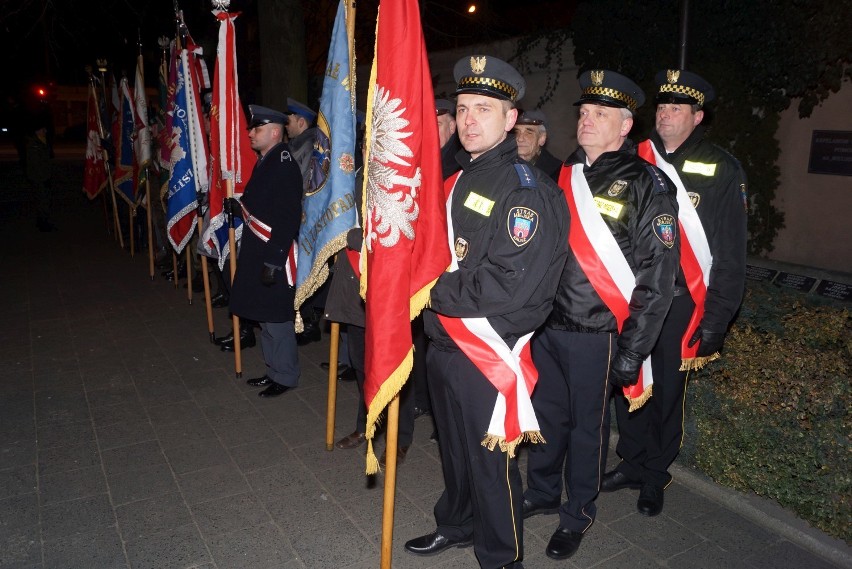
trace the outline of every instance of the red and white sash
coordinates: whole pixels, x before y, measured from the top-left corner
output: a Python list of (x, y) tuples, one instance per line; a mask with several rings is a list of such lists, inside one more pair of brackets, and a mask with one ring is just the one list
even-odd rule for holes
[[(572, 166), (563, 166), (558, 182), (565, 195), (572, 221), (569, 232), (569, 246), (589, 281), (616, 319), (619, 333), (629, 315), (629, 302), (635, 287), (635, 276), (616, 240), (601, 216), (580, 163)], [(623, 388), (623, 394), (628, 399), (630, 411), (640, 408), (651, 395), (653, 380), (650, 356), (643, 363), (637, 384)]]
[[(499, 445), (501, 451), (507, 452), (510, 457), (514, 457), (517, 445), (524, 440), (544, 443), (530, 398), (538, 378), (538, 373), (533, 363), (529, 344), (533, 331), (520, 338), (511, 350), (485, 317), (469, 318), (456, 318), (439, 314), (438, 317), (448, 334), (465, 354), (496, 389), (498, 393), (491, 419), (482, 444), (490, 450)], [(445, 180), (445, 194), (447, 198), (448, 242), (451, 253), (451, 263), (448, 272), (459, 270), (454, 248), (455, 235), (452, 225), (451, 208), (453, 190), (460, 173)]]
[[(245, 223), (254, 234), (265, 243), (271, 240), (272, 228), (252, 215), (242, 202), (240, 202)], [(294, 240), (288, 253), (283, 269), (286, 276), (288, 285), (293, 286), (295, 285), (297, 273), (297, 267), (298, 249), (296, 241)]]
[(696, 357), (699, 344), (689, 347), (688, 343), (697, 328), (704, 314), (704, 307), (712, 262), (712, 256), (706, 234), (693, 204), (675, 167), (661, 156), (651, 141), (647, 140), (639, 144), (638, 150), (639, 156), (662, 170), (675, 184), (679, 211), (678, 222), (680, 231), (681, 267), (684, 273), (688, 290), (695, 304), (695, 308), (681, 342), (682, 363), (680, 370), (700, 369), (707, 363), (720, 357), (718, 352), (706, 357)]

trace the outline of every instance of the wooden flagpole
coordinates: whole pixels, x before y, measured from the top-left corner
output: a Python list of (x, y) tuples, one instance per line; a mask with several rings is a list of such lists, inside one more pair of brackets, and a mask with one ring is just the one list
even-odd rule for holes
[(173, 278), (174, 288), (177, 289), (178, 287), (178, 267), (177, 254), (173, 249), (173, 275), (172, 273)]
[(201, 254), (202, 277), (204, 288), (205, 302), (207, 319), (210, 342), (215, 344), (215, 337), (213, 317), (210, 284), (208, 270), (208, 263), (207, 256)]
[(152, 217), (152, 205), (150, 189), (150, 171), (147, 167), (145, 176), (146, 184), (146, 210), (147, 226), (148, 242), (149, 272), (150, 280), (153, 281), (155, 273), (154, 241)]
[[(236, 231), (234, 225), (233, 217), (229, 210), (228, 214), (229, 232), (228, 230), (229, 241), (229, 248), (230, 274), (232, 286), (234, 281), (237, 266)], [(240, 332), (240, 322), (239, 318), (236, 314), (232, 313), (234, 351), (235, 361), (235, 374), (238, 379), (242, 377), (241, 347)], [(232, 177), (226, 180), (226, 195), (228, 199), (233, 198), (234, 192), (234, 181)]]
[(329, 355), (328, 382), (326, 438), (326, 451), (333, 451), (335, 421), (336, 417), (336, 400), (339, 346), (339, 335), (340, 324), (336, 322), (332, 322), (330, 328), (331, 337)]
[[(114, 226), (121, 248), (124, 249), (124, 244), (119, 221), (113, 176), (109, 161), (108, 154), (105, 148), (101, 147), (101, 153), (107, 174), (108, 181), (112, 198)], [(103, 140), (105, 136), (104, 128), (101, 120), (100, 107), (98, 100), (97, 90), (94, 86), (94, 76), (90, 72), (90, 78), (94, 91), (97, 109), (96, 115), (100, 139)], [(103, 83), (105, 83), (106, 60), (97, 60)]]
[(400, 396), (398, 392), (391, 401), (388, 407), (385, 455), (386, 459), (384, 492), (383, 499), (383, 513), (381, 547), (381, 569), (390, 569), (392, 562), (392, 551), (396, 478), (398, 439), (399, 401)]
[(187, 296), (188, 304), (192, 305), (193, 300), (192, 279), (192, 256), (190, 244), (192, 241), (190, 240), (185, 249), (186, 251), (186, 262)]
[(134, 226), (135, 210), (135, 206), (129, 204), (128, 209), (128, 218), (129, 238), (129, 242), (131, 258), (135, 258), (135, 245)]

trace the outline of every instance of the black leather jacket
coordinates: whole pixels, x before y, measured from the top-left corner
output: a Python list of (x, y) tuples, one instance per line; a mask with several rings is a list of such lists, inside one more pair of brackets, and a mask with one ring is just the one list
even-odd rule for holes
[[(618, 339), (618, 345), (647, 357), (656, 342), (673, 297), (673, 289), (679, 265), (679, 237), (676, 230), (673, 243), (666, 244), (654, 231), (654, 221), (659, 215), (677, 217), (675, 186), (662, 172), (638, 157), (635, 146), (627, 139), (619, 151), (603, 153), (591, 166), (584, 166), (584, 172), (593, 195), (624, 206), (619, 216), (602, 215), (636, 277), (636, 284), (629, 303), (629, 316)], [(568, 260), (562, 275), (553, 311), (547, 323), (551, 328), (594, 333), (617, 333), (617, 325), (615, 317), (594, 289), (573, 253), (569, 252)], [(586, 164), (586, 154), (579, 148), (565, 164)]]
[[(442, 274), (431, 291), (431, 311), (426, 312), (425, 321), (426, 331), (436, 347), (447, 349), (455, 345), (439, 322), (435, 312), (454, 317), (485, 317), (511, 348), (523, 334), (534, 331), (544, 323), (550, 310), (567, 254), (568, 211), (564, 196), (558, 187), (540, 171), (531, 167), (517, 156), (517, 146), (512, 136), (474, 160), (463, 150), (456, 155), (463, 171), (453, 190), (451, 211), (459, 270)], [(519, 220), (513, 213), (523, 213)]]
[[(667, 155), (663, 142), (655, 130), (650, 139), (660, 154), (675, 167), (695, 207), (708, 241), (713, 259), (705, 303), (705, 311), (701, 324), (702, 328), (714, 332), (725, 332), (741, 304), (745, 283), (747, 228), (746, 176), (739, 162), (727, 152), (704, 139), (704, 128), (699, 126), (675, 152)], [(682, 273), (678, 278), (679, 284), (685, 282)]]

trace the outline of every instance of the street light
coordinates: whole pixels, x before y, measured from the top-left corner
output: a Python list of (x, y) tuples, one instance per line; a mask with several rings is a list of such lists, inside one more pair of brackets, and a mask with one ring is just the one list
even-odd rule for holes
[(468, 13), (472, 14), (476, 12), (477, 7), (475, 4), (471, 4), (468, 8)]

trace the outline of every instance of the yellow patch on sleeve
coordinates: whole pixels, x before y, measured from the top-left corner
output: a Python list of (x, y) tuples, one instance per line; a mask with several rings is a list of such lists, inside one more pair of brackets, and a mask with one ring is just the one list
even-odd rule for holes
[(684, 162), (682, 170), (685, 173), (692, 173), (710, 177), (715, 175), (716, 165), (715, 163), (705, 163), (689, 161), (688, 160)]
[(615, 219), (619, 218), (623, 210), (624, 204), (616, 202), (599, 197), (595, 197), (594, 200), (598, 210), (601, 214), (609, 216)]
[(477, 194), (474, 192), (470, 192), (463, 205), (467, 208), (472, 210), (484, 216), (489, 217), (495, 202)]

